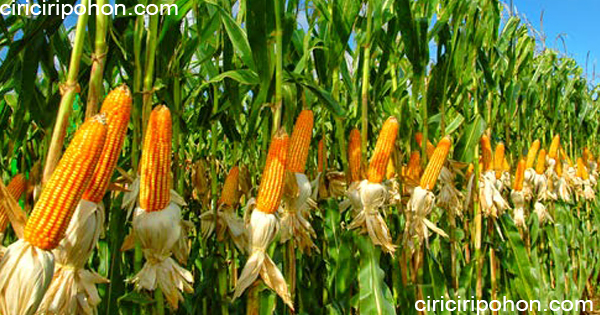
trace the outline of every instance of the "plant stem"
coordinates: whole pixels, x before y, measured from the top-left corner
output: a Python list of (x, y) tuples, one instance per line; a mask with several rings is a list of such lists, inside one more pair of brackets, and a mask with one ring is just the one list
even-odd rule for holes
[[(43, 174), (42, 185), (49, 180), (60, 159), (67, 127), (72, 106), (79, 89), (77, 79), (79, 72), (85, 37), (88, 18), (88, 14), (83, 14), (78, 17), (78, 21), (76, 27), (75, 39), (69, 65), (66, 83), (62, 85), (61, 90), (62, 95), (57, 118), (54, 127)], [(81, 2), (86, 11), (89, 7), (89, 0)]]
[(361, 93), (361, 152), (365, 155), (367, 151), (368, 135), (368, 94), (370, 82), (370, 65), (371, 43), (372, 17), (373, 8), (370, 0), (367, 3), (367, 20), (366, 41), (364, 49), (363, 60), (362, 86)]
[[(142, 101), (143, 99), (142, 118), (143, 131), (145, 134), (146, 127), (152, 108), (152, 103), (154, 91), (154, 74), (158, 27), (159, 19), (159, 15), (151, 15), (150, 17), (149, 28), (147, 29), (146, 46), (145, 72), (143, 82)], [(157, 1), (150, 1), (151, 5)]]
[(103, 91), (103, 75), (105, 64), (107, 51), (106, 40), (108, 16), (101, 12), (101, 8), (106, 4), (106, 0), (96, 0), (98, 8), (96, 14), (95, 50), (92, 56), (92, 66), (91, 70), (88, 95), (86, 111), (86, 118), (90, 118), (97, 113)]
[(282, 33), (283, 31), (281, 17), (282, 13), (281, 10), (283, 5), (281, 0), (275, 0), (274, 6), (276, 27), (275, 34), (276, 43), (275, 52), (276, 61), (275, 86), (275, 101), (272, 108), (273, 114), (273, 118), (271, 134), (275, 134), (280, 127), (282, 112), (282, 96), (283, 74), (283, 46)]

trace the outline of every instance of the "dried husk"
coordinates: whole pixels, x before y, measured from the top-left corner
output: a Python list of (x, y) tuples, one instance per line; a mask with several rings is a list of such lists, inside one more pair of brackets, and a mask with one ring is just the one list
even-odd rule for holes
[(140, 241), (146, 262), (141, 270), (130, 280), (135, 284), (136, 290), (145, 290), (154, 291), (157, 287), (161, 289), (171, 307), (177, 309), (179, 301), (184, 301), (181, 292), (193, 293), (192, 283), (194, 279), (191, 273), (180, 266), (171, 256), (183, 233), (181, 215), (179, 206), (172, 201), (166, 208), (160, 211), (148, 212), (141, 208), (136, 208), (133, 220), (133, 227), (136, 238)]
[(396, 248), (392, 241), (389, 230), (386, 223), (378, 210), (385, 204), (387, 197), (387, 190), (384, 185), (377, 183), (372, 183), (367, 180), (363, 180), (358, 186), (358, 190), (362, 207), (351, 223), (348, 225), (348, 229), (355, 229), (360, 228), (360, 234), (367, 233), (375, 245), (379, 245), (386, 253), (393, 254)]
[[(489, 171), (481, 175), (479, 182), (479, 198), (481, 209), (485, 217), (489, 217), (496, 218), (509, 208), (509, 204), (508, 203), (501, 194), (496, 187), (496, 179), (494, 171)], [(472, 187), (472, 182), (468, 185)], [(470, 187), (467, 191), (471, 192)]]
[(436, 202), (437, 206), (448, 211), (452, 211), (455, 216), (462, 217), (463, 213), (464, 196), (462, 192), (458, 190), (455, 186), (455, 179), (456, 175), (448, 168), (444, 166), (441, 171), (440, 175), (438, 179), (441, 185), (441, 188), (438, 197), (436, 198)]
[(517, 191), (513, 190), (511, 193), (511, 198), (514, 206), (513, 211), (513, 221), (517, 227), (526, 229), (527, 227), (525, 220), (525, 213), (524, 209), (525, 203), (525, 199), (522, 191)]
[(281, 217), (281, 226), (280, 243), (285, 243), (294, 237), (295, 244), (303, 253), (310, 254), (312, 248), (318, 250), (317, 246), (313, 243), (313, 238), (316, 238), (316, 233), (309, 222), (310, 218), (310, 208), (316, 206), (315, 202), (310, 197), (312, 193), (311, 184), (305, 174), (301, 173), (295, 173), (291, 180), (295, 181), (296, 190), (292, 192), (286, 191), (283, 197), (283, 211)]
[[(221, 205), (217, 211), (216, 231), (217, 239), (220, 243), (225, 240), (225, 235), (228, 235), (240, 252), (244, 253), (246, 251), (248, 244), (248, 233), (245, 227), (243, 220), (237, 215), (232, 207), (225, 205)], [(215, 230), (214, 211), (207, 211), (200, 215), (202, 235), (206, 240)]]
[(2, 314), (27, 315), (35, 314), (52, 279), (54, 271), (54, 257), (52, 252), (39, 249), (25, 241), (20, 239), (8, 247), (0, 264), (0, 310)]
[(363, 207), (362, 202), (360, 196), (359, 189), (358, 189), (362, 182), (352, 182), (348, 188), (345, 193), (346, 198), (340, 203), (340, 212), (344, 212), (349, 209), (351, 210), (351, 214), (352, 218), (356, 217)]
[(53, 252), (55, 259), (55, 268), (54, 277), (38, 310), (38, 314), (97, 314), (97, 305), (102, 301), (95, 285), (101, 283), (108, 283), (109, 281), (93, 271), (89, 271), (84, 268), (101, 235), (105, 219), (105, 213), (104, 206), (85, 200), (81, 200), (72, 217), (64, 238)]
[(534, 210), (538, 217), (538, 222), (539, 220), (540, 224), (544, 224), (549, 221), (553, 223), (554, 222), (545, 205), (544, 206), (541, 202), (537, 201), (534, 205)]
[[(249, 251), (250, 255), (242, 271), (235, 288), (233, 299), (240, 297), (246, 289), (252, 285), (260, 276), (266, 285), (277, 293), (288, 307), (292, 310), (294, 309), (290, 293), (288, 289), (287, 284), (281, 272), (266, 252), (269, 246), (276, 236), (279, 228), (279, 223), (276, 214), (268, 214), (257, 209), (251, 212), (248, 229), (250, 237), (250, 246)], [(251, 202), (247, 207), (248, 212), (255, 205)]]
[(407, 211), (410, 213), (408, 221), (405, 228), (404, 236), (404, 240), (413, 254), (422, 244), (426, 244), (428, 247), (429, 230), (431, 230), (443, 237), (448, 238), (447, 234), (426, 218), (431, 212), (435, 203), (435, 195), (430, 191), (417, 186), (414, 190), (412, 195), (408, 203), (408, 207)]

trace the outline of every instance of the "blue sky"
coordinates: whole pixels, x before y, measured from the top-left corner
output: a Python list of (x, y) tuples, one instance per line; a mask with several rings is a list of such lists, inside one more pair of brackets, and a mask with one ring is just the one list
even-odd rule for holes
[[(595, 63), (597, 68), (596, 76), (599, 76), (600, 70), (600, 36), (597, 35), (600, 28), (597, 24), (600, 12), (600, 0), (513, 0), (513, 4), (517, 9), (520, 15), (525, 15), (529, 21), (536, 29), (541, 30), (540, 18), (543, 11), (543, 30), (546, 35), (546, 46), (564, 52), (562, 41), (556, 37), (562, 34), (565, 41), (568, 55), (576, 60), (585, 71), (586, 63), (586, 56), (590, 51), (588, 66), (588, 78), (591, 79), (592, 75), (592, 70)], [(505, 1), (510, 4), (510, 0)]]

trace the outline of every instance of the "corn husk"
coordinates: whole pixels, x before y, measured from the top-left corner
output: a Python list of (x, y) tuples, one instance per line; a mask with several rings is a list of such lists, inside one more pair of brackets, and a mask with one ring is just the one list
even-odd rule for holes
[(429, 230), (431, 230), (443, 237), (448, 238), (447, 234), (426, 218), (431, 212), (435, 203), (435, 195), (430, 191), (417, 186), (414, 190), (412, 195), (408, 203), (408, 207), (407, 211), (409, 212), (408, 221), (405, 228), (404, 237), (404, 241), (409, 247), (413, 254), (423, 243), (428, 246)]
[(361, 207), (354, 219), (348, 226), (348, 229), (358, 229), (361, 234), (367, 233), (375, 245), (379, 245), (386, 253), (393, 254), (396, 248), (392, 241), (388, 227), (379, 211), (384, 205), (387, 200), (387, 190), (384, 185), (377, 183), (371, 183), (367, 180), (363, 180), (358, 187), (358, 192), (360, 197)]
[(534, 205), (534, 210), (538, 217), (538, 220), (540, 224), (544, 224), (548, 222), (554, 223), (553, 219), (549, 213), (545, 205), (544, 206), (541, 202), (537, 201)]
[(252, 212), (249, 219), (248, 229), (250, 237), (249, 251), (250, 255), (242, 271), (235, 288), (233, 299), (240, 297), (246, 289), (252, 285), (260, 276), (266, 285), (277, 293), (288, 307), (292, 310), (294, 309), (290, 293), (288, 289), (287, 284), (281, 272), (266, 252), (269, 246), (276, 236), (279, 228), (279, 222), (276, 214), (270, 214), (257, 210), (252, 211), (254, 205), (253, 199), (247, 205), (246, 212)]
[[(508, 203), (501, 194), (496, 187), (496, 179), (494, 171), (488, 171), (480, 176), (478, 183), (479, 185), (479, 200), (482, 212), (485, 217), (489, 217), (496, 218), (509, 208)], [(471, 200), (471, 194), (473, 190), (474, 178), (469, 181), (468, 190), (469, 196), (468, 194), (467, 200)]]
[(54, 277), (38, 310), (38, 314), (97, 314), (96, 309), (101, 300), (96, 287), (98, 283), (108, 283), (108, 279), (104, 278), (95, 272), (89, 271), (84, 268), (102, 233), (105, 219), (105, 211), (103, 205), (84, 200), (81, 200), (74, 213), (66, 232), (65, 237), (53, 252), (55, 259), (55, 268)]
[(216, 230), (217, 239), (220, 243), (225, 240), (225, 235), (228, 235), (240, 252), (244, 253), (247, 249), (248, 245), (248, 234), (243, 221), (235, 212), (233, 208), (229, 206), (223, 205), (218, 208), (217, 215), (216, 225), (215, 227), (214, 212), (209, 210), (200, 215), (202, 236), (205, 240)]
[(524, 208), (525, 204), (525, 200), (524, 195), (522, 191), (517, 191), (513, 190), (511, 193), (511, 198), (514, 206), (513, 211), (513, 220), (516, 226), (520, 228), (527, 229), (525, 218), (525, 212)]
[(193, 293), (192, 284), (194, 280), (192, 274), (177, 264), (175, 260), (171, 258), (174, 249), (182, 236), (183, 232), (181, 215), (179, 206), (172, 201), (166, 208), (160, 211), (148, 212), (141, 208), (136, 208), (133, 220), (133, 227), (136, 237), (140, 242), (146, 262), (143, 267), (131, 280), (135, 285), (136, 290), (145, 290), (154, 291), (157, 287), (161, 289), (171, 307), (177, 309), (179, 301), (184, 301), (181, 292)]
[(311, 184), (305, 174), (301, 173), (295, 173), (291, 180), (298, 189), (288, 190), (284, 193), (283, 200), (281, 220), (280, 224), (281, 226), (280, 243), (285, 243), (294, 237), (295, 245), (304, 253), (309, 254), (313, 248), (319, 251), (313, 240), (317, 236), (309, 221), (310, 219), (310, 207), (316, 207), (316, 204), (310, 197), (312, 193), (311, 188)]
[(361, 183), (362, 182), (352, 182), (348, 188), (345, 193), (345, 198), (340, 204), (340, 211), (343, 212), (350, 209), (352, 213), (352, 218), (354, 218), (361, 210), (363, 208), (361, 199), (360, 194), (358, 189)]
[(436, 205), (439, 207), (448, 211), (452, 211), (457, 217), (462, 217), (463, 213), (464, 195), (455, 186), (455, 179), (456, 175), (448, 168), (444, 166), (442, 169), (438, 180), (441, 185), (441, 188), (437, 198), (436, 199)]
[(0, 310), (2, 314), (27, 315), (35, 314), (52, 279), (54, 271), (54, 257), (52, 252), (39, 249), (25, 241), (20, 239), (8, 247), (0, 264)]

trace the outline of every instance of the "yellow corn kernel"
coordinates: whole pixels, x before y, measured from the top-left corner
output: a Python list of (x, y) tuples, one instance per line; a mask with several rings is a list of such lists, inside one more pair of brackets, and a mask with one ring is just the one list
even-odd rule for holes
[(540, 148), (540, 142), (537, 138), (532, 144), (529, 149), (527, 156), (526, 167), (529, 168), (533, 168), (537, 154)]
[(285, 176), (287, 155), (289, 144), (289, 138), (286, 132), (281, 128), (274, 136), (271, 143), (261, 181), (257, 198), (256, 210), (269, 214), (274, 213), (278, 210), (282, 196)]
[(101, 114), (90, 119), (80, 127), (45, 187), (29, 218), (25, 227), (24, 239), (32, 245), (45, 250), (53, 250), (63, 238), (72, 216), (84, 192), (92, 177), (96, 165), (100, 157), (107, 132), (105, 116)]
[(494, 158), (494, 170), (496, 175), (496, 179), (500, 179), (502, 174), (503, 168), (503, 164), (505, 156), (505, 148), (504, 143), (500, 143), (496, 145), (496, 148)]
[(539, 152), (537, 163), (535, 169), (537, 174), (543, 174), (545, 170), (546, 160), (546, 151), (545, 149), (541, 149)]
[(359, 129), (353, 129), (350, 133), (348, 149), (348, 157), (350, 172), (350, 177), (349, 175), (350, 182), (357, 182), (363, 180), (362, 167), (361, 137)]
[(236, 166), (231, 169), (226, 178), (220, 198), (218, 204), (221, 205), (234, 206), (237, 204), (239, 197), (239, 191), (238, 187), (239, 179), (239, 168)]
[(560, 137), (557, 133), (557, 135), (555, 135), (551, 143), (548, 153), (548, 157), (552, 159), (557, 159), (558, 155), (558, 152), (560, 144)]
[(100, 202), (104, 195), (114, 171), (127, 133), (127, 129), (130, 118), (132, 99), (130, 91), (126, 85), (122, 85), (109, 93), (103, 103), (101, 110), (107, 117), (107, 134), (101, 156), (95, 169), (94, 174), (88, 187), (83, 196), (83, 199), (96, 203)]
[(170, 202), (171, 178), (171, 168), (172, 128), (171, 114), (168, 108), (163, 105), (159, 105), (151, 112), (144, 140), (144, 145), (142, 151), (140, 166), (140, 188), (139, 203), (141, 208), (148, 212), (164, 210)]
[(577, 161), (577, 165), (576, 176), (581, 178), (584, 180), (585, 180), (589, 179), (589, 175), (586, 168), (584, 160), (582, 158), (578, 158)]
[(524, 179), (524, 174), (526, 167), (527, 162), (523, 159), (520, 159), (517, 168), (513, 185), (513, 190), (518, 191), (522, 191), (523, 187)]
[(370, 183), (380, 183), (383, 181), (386, 171), (387, 165), (394, 147), (399, 127), (397, 119), (392, 116), (385, 121), (381, 129), (375, 148), (373, 155), (370, 162), (367, 176)]
[(312, 110), (303, 110), (298, 117), (291, 137), (288, 151), (287, 164), (287, 170), (296, 173), (305, 173), (305, 166), (311, 141), (314, 117)]
[(320, 173), (324, 172), (327, 168), (327, 158), (324, 145), (324, 138), (323, 138), (319, 141), (318, 146), (318, 162), (317, 160), (318, 172)]
[(452, 143), (451, 142), (450, 138), (447, 136), (440, 140), (424, 172), (420, 182), (420, 187), (427, 190), (431, 190), (433, 189), (448, 155)]
[(481, 138), (480, 140), (480, 144), (482, 152), (482, 157), (481, 155), (483, 167), (482, 170), (484, 172), (491, 170), (492, 166), (492, 153), (491, 144), (490, 140), (488, 136), (484, 134)]
[[(27, 181), (22, 174), (18, 174), (12, 178), (10, 182), (7, 187), (9, 193), (17, 202), (25, 191), (27, 186)], [(0, 233), (4, 232), (9, 222), (9, 219), (5, 209), (0, 204)]]

